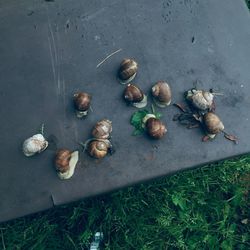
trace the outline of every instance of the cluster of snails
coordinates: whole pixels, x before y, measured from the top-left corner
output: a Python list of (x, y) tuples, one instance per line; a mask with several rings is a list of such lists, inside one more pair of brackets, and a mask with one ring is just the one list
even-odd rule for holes
[(93, 138), (90, 139), (85, 143), (84, 148), (86, 148), (89, 155), (97, 159), (100, 159), (105, 157), (108, 153), (109, 152), (111, 152), (112, 146), (110, 139), (111, 137), (112, 127), (112, 123), (110, 120), (104, 119), (95, 124), (94, 129), (93, 127), (92, 134)]
[[(110, 140), (111, 136), (112, 128), (112, 121), (104, 119), (96, 123), (92, 131), (92, 138), (88, 140), (84, 145), (84, 150), (87, 150), (90, 156), (99, 159), (104, 158), (107, 154), (112, 152), (112, 145)], [(79, 150), (73, 151), (64, 148), (57, 150), (54, 161), (56, 170), (58, 175), (60, 179), (68, 179), (72, 177), (74, 173), (74, 171), (79, 159)], [(23, 152), (25, 156), (29, 157), (42, 152), (48, 147), (49, 142), (45, 139), (44, 135), (39, 133), (32, 136), (24, 141), (23, 146)]]
[(215, 114), (215, 104), (214, 100), (215, 96), (223, 94), (216, 93), (212, 90), (208, 91), (202, 90), (192, 89), (185, 92), (185, 99), (189, 105), (188, 109), (182, 107), (182, 105), (177, 104), (178, 107), (180, 107), (184, 114), (177, 116), (177, 120), (181, 122), (186, 119), (187, 120), (197, 122), (197, 126), (189, 126), (192, 127), (197, 127), (201, 125), (206, 135), (203, 137), (203, 141), (206, 141), (210, 139), (214, 139), (218, 133), (224, 132), (224, 137), (232, 141), (237, 142), (237, 138), (235, 136), (227, 134), (224, 130), (225, 128), (223, 123), (217, 114)]
[[(138, 68), (138, 64), (135, 60), (131, 59), (124, 59), (121, 63), (118, 72), (118, 77), (121, 83), (124, 84), (128, 84), (125, 89), (123, 93), (124, 100), (135, 107), (139, 108), (143, 108), (147, 106), (147, 95), (145, 95), (141, 89), (135, 84), (130, 83), (135, 77), (137, 74)], [(171, 104), (171, 91), (170, 87), (167, 82), (162, 81), (158, 81), (151, 89), (151, 93), (154, 101), (157, 106), (163, 108)]]
[[(112, 131), (112, 125), (111, 121), (105, 119), (100, 121), (95, 125), (92, 131), (92, 136), (94, 137), (86, 142), (87, 151), (89, 154), (91, 156), (98, 159), (105, 157), (109, 150), (112, 146), (110, 140), (109, 142), (110, 134)], [(74, 173), (75, 168), (79, 159), (79, 151), (71, 151), (67, 149), (61, 149), (56, 152), (55, 159), (55, 165), (58, 175), (60, 179), (68, 179), (72, 177)]]
[[(128, 85), (124, 88), (123, 96), (124, 100), (129, 104), (137, 108), (143, 108), (147, 106), (148, 100), (147, 95), (135, 84), (131, 82), (137, 74), (138, 68), (138, 64), (135, 60), (131, 59), (124, 59), (121, 63), (118, 72), (118, 76), (120, 83)], [(151, 89), (151, 94), (154, 102), (159, 108), (164, 108), (170, 105), (171, 101), (171, 96), (172, 96), (170, 87), (168, 83), (164, 81), (159, 81), (154, 85), (153, 85)], [(142, 121), (142, 126), (150, 137), (156, 139), (160, 139), (166, 134), (167, 130), (165, 125), (153, 114), (147, 114)]]
[[(58, 149), (56, 153), (54, 161), (55, 163), (55, 167), (58, 175), (60, 179), (68, 179), (72, 177), (74, 173), (74, 171), (79, 159), (79, 151), (71, 151), (68, 149)], [(77, 118), (82, 118), (86, 116), (88, 114), (92, 97), (90, 94), (83, 92), (78, 92), (74, 94), (73, 98), (73, 102)]]
[[(67, 149), (60, 149), (56, 151), (55, 160), (55, 167), (58, 175), (60, 179), (69, 179), (73, 174), (79, 158), (79, 152), (77, 151), (71, 151)], [(36, 134), (29, 138), (24, 141), (22, 146), (23, 152), (25, 156), (29, 157), (33, 156), (42, 152), (48, 147), (49, 143), (47, 139), (45, 139), (43, 132), (42, 133)]]
[(218, 94), (211, 91), (213, 90), (209, 91), (192, 89), (186, 92), (186, 99), (197, 112), (200, 116), (199, 118), (202, 124), (206, 134), (209, 138), (213, 139), (216, 135), (224, 130), (224, 126), (222, 122), (218, 116), (214, 113), (215, 109), (214, 97)]
[[(202, 125), (206, 134), (204, 140), (212, 139), (222, 131), (225, 137), (232, 141), (238, 141), (235, 136), (227, 134), (224, 130), (224, 126), (219, 117), (215, 113), (214, 97), (221, 94), (210, 91), (191, 89), (185, 93), (185, 98), (190, 107), (186, 109), (180, 104), (174, 104), (181, 109), (183, 113), (177, 115), (174, 119), (190, 127), (196, 127)], [(146, 107), (148, 102), (148, 96), (135, 84), (130, 82), (136, 77), (138, 69), (138, 63), (132, 59), (124, 59), (121, 63), (118, 72), (118, 78), (121, 84), (126, 84), (123, 94), (123, 97), (126, 102), (139, 109)], [(112, 121), (104, 119), (96, 123), (92, 131), (92, 138), (86, 141), (83, 146), (90, 156), (99, 159), (104, 158), (107, 154), (112, 152), (112, 145), (110, 140), (112, 129)], [(145, 131), (152, 139), (160, 139), (166, 134), (167, 128), (152, 109), (152, 114), (146, 110), (142, 111), (143, 115), (139, 114), (140, 119), (130, 123), (138, 129)], [(59, 178), (64, 179), (70, 178), (73, 174), (79, 159), (79, 151), (73, 151), (66, 149), (59, 149), (56, 153), (54, 162)], [(170, 105), (172, 96), (171, 89), (168, 83), (164, 81), (157, 81), (151, 88), (151, 95), (154, 103), (160, 108), (164, 108)], [(48, 147), (49, 143), (45, 137), (42, 128), (42, 132), (34, 135), (23, 142), (23, 152), (25, 156), (29, 157), (42, 152)], [(77, 118), (82, 118), (86, 116), (91, 108), (91, 102), (92, 96), (84, 92), (79, 92), (73, 95), (73, 102)], [(137, 115), (135, 111), (132, 117)]]
[[(98, 159), (102, 158), (111, 150), (112, 146), (110, 140), (110, 134), (112, 131), (112, 125), (111, 121), (105, 119), (98, 122), (94, 127), (92, 133), (93, 138), (87, 141), (86, 146), (87, 151), (91, 157), (98, 158)], [(74, 173), (74, 171), (79, 159), (79, 150), (73, 151), (64, 148), (57, 150), (55, 155), (54, 164), (55, 164), (55, 168), (60, 179), (68, 179), (72, 177)], [(48, 147), (49, 143), (42, 132), (34, 135), (24, 141), (22, 147), (24, 155), (28, 157), (38, 154), (42, 152)], [(77, 118), (81, 118), (87, 116), (92, 98), (90, 94), (83, 92), (79, 92), (73, 95), (73, 102)]]

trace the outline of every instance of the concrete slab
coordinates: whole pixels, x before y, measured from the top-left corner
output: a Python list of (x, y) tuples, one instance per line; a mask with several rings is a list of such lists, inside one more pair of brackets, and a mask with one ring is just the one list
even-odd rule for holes
[[(4, 221), (52, 207), (117, 189), (193, 167), (250, 152), (250, 70), (250, 44), (249, 13), (244, 1), (224, 0), (196, 1), (192, 0), (164, 1), (131, 1), (95, 0), (91, 1), (65, 0), (56, 1), (29, 0), (23, 1), (11, 0), (0, 3), (0, 53), (1, 57), (0, 72), (0, 106), (1, 128), (0, 139), (2, 143), (0, 154), (1, 163), (0, 188), (0, 221)], [(228, 131), (239, 137), (239, 144), (235, 145), (220, 136), (213, 142), (205, 143), (201, 142), (201, 130), (187, 130), (171, 120), (177, 112), (175, 106), (162, 110), (163, 120), (168, 126), (168, 135), (160, 141), (153, 141), (144, 136), (131, 137), (133, 129), (129, 122), (131, 115), (136, 109), (125, 105), (121, 98), (124, 87), (117, 82), (116, 74), (119, 64), (124, 57), (134, 57), (140, 65), (138, 74), (135, 81), (146, 93), (157, 80), (166, 80), (171, 84), (174, 102), (180, 102), (184, 91), (193, 87), (198, 80), (198, 87), (207, 89), (212, 88), (224, 93), (223, 97), (217, 98), (217, 112), (221, 117)], [(23, 140), (35, 133), (41, 123), (45, 123), (47, 135), (55, 135), (58, 139), (58, 147), (77, 148), (77, 142), (86, 140), (93, 125), (102, 118), (108, 118), (113, 121), (113, 141), (116, 147), (116, 154), (101, 160), (94, 160), (84, 153), (72, 179), (62, 182), (57, 176), (53, 166), (54, 151), (48, 149), (43, 153), (32, 158), (27, 158), (22, 154), (21, 147)], [(72, 104), (72, 95), (79, 89), (93, 94), (93, 112), (85, 120), (80, 120), (75, 117)], [(97, 66), (105, 57), (118, 49), (122, 50), (97, 68)]]

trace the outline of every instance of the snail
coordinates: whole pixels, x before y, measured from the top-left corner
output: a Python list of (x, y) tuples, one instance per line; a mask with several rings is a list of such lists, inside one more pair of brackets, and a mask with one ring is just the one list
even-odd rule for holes
[(213, 138), (219, 133), (223, 131), (224, 130), (224, 126), (222, 122), (219, 117), (215, 114), (211, 112), (207, 112), (203, 117), (202, 121), (208, 137)]
[(97, 122), (92, 131), (92, 134), (94, 138), (102, 139), (106, 139), (110, 137), (110, 133), (112, 132), (112, 122), (110, 120), (104, 119), (102, 120), (98, 122)]
[(28, 157), (31, 156), (35, 155), (36, 153), (40, 153), (45, 150), (48, 146), (48, 141), (46, 141), (46, 140), (42, 134), (36, 134), (31, 137), (25, 140), (23, 144), (23, 151), (24, 155)]
[(55, 165), (58, 175), (60, 179), (68, 179), (72, 177), (74, 173), (75, 168), (79, 158), (79, 152), (77, 151), (71, 152), (70, 150), (66, 149), (61, 149), (57, 151), (55, 158)]
[(103, 119), (95, 124), (94, 129), (93, 127), (92, 134), (93, 138), (89, 139), (83, 144), (81, 144), (84, 148), (89, 154), (91, 156), (98, 159), (102, 158), (106, 156), (108, 152), (111, 153), (114, 151), (111, 151), (112, 147), (111, 143), (108, 138), (112, 137), (110, 135), (112, 131), (112, 123), (111, 121), (107, 119)]
[(123, 94), (125, 101), (132, 104), (134, 106), (138, 108), (142, 108), (146, 106), (147, 104), (147, 96), (143, 93), (141, 89), (135, 85), (131, 84), (128, 84), (125, 89)]
[(156, 118), (154, 114), (147, 114), (143, 119), (143, 126), (146, 130), (147, 133), (151, 138), (156, 139), (160, 139), (165, 135), (167, 131), (166, 127), (160, 120)]
[(153, 98), (154, 101), (157, 106), (163, 108), (169, 105), (170, 105), (171, 101), (171, 96), (172, 96), (170, 87), (167, 82), (163, 81), (158, 81), (152, 88), (151, 90)]
[(78, 118), (81, 118), (87, 115), (90, 107), (91, 97), (89, 94), (83, 92), (79, 92), (75, 94), (74, 95), (74, 105), (76, 110), (76, 114)]
[(118, 72), (118, 76), (122, 84), (126, 84), (132, 81), (135, 77), (137, 73), (138, 67), (138, 65), (136, 61), (132, 59), (124, 59), (121, 63)]
[(213, 107), (214, 97), (216, 95), (223, 95), (219, 93), (210, 92), (202, 90), (190, 89), (192, 90), (187, 91), (186, 95), (186, 99), (191, 102), (192, 105), (196, 108), (202, 111), (206, 111), (207, 110), (211, 111), (212, 107)]
[(110, 148), (111, 148), (111, 144), (109, 140), (105, 139), (94, 139), (88, 144), (87, 148), (87, 152), (88, 150), (89, 155), (97, 159), (99, 159), (104, 158), (107, 154)]

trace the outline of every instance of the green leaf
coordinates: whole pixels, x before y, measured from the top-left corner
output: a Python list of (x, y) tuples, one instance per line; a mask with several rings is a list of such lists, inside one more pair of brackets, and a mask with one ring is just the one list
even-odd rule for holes
[(133, 125), (135, 128), (135, 132), (134, 130), (133, 135), (139, 135), (143, 133), (144, 132), (144, 128), (142, 126), (142, 122), (144, 117), (148, 114), (150, 113), (146, 110), (141, 110), (136, 112), (132, 115), (130, 122), (132, 126)]
[(226, 250), (233, 250), (232, 243), (231, 241), (227, 239), (228, 240), (224, 240), (221, 244), (221, 249)]
[(149, 112), (146, 110), (140, 110), (142, 111), (138, 111), (136, 112), (132, 115), (130, 123), (135, 127), (140, 127), (142, 122), (142, 120)]
[(172, 203), (173, 201), (174, 205), (178, 206), (183, 210), (187, 209), (186, 208), (186, 200), (183, 198), (178, 194), (174, 194), (170, 197), (172, 198)]

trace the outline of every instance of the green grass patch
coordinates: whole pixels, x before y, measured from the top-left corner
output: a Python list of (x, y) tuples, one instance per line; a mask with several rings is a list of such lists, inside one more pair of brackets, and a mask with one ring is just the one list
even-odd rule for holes
[(244, 156), (234, 160), (230, 160), (193, 170), (187, 171), (147, 184), (143, 184), (107, 195), (91, 199), (71, 205), (64, 206), (31, 216), (0, 225), (0, 249), (15, 249), (88, 249), (90, 243), (93, 238), (94, 232), (101, 230), (104, 234), (104, 249), (126, 250), (131, 249), (141, 250), (178, 249), (250, 249), (250, 209), (249, 189), (250, 175), (250, 156)]
[(250, 9), (250, 0), (246, 0), (246, 3), (249, 9)]

